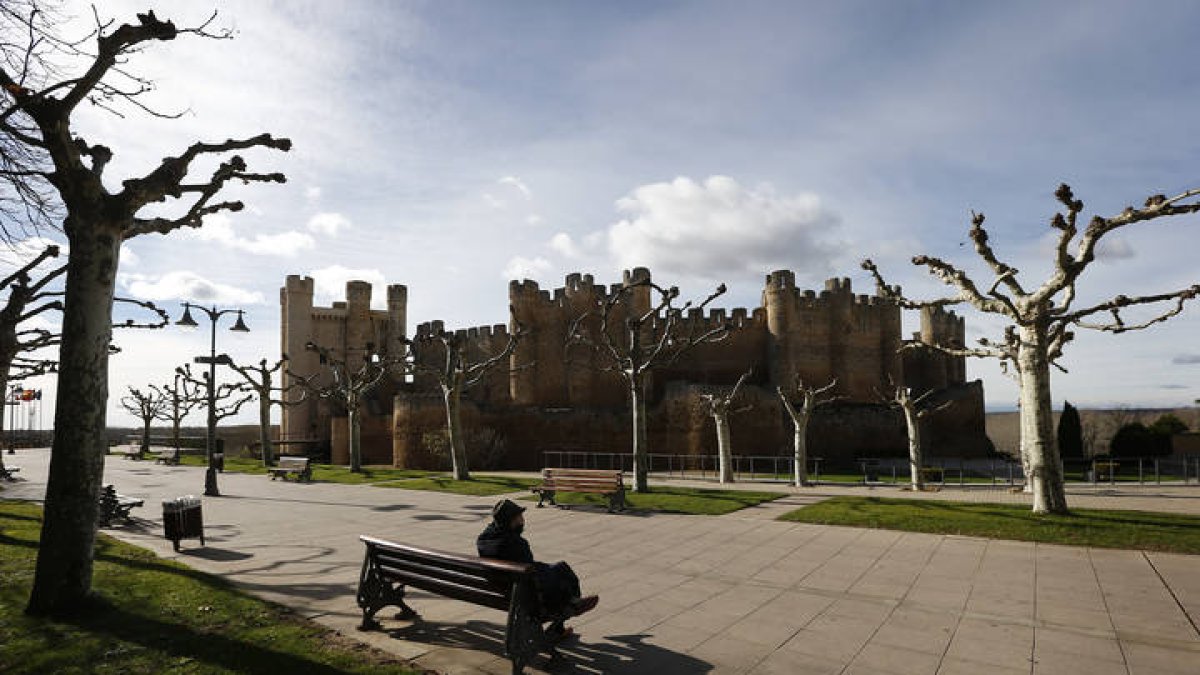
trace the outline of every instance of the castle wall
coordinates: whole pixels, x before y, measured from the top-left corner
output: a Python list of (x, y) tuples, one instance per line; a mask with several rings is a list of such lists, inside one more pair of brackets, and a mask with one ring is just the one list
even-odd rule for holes
[[(743, 394), (754, 408), (731, 419), (735, 453), (790, 456), (793, 431), (774, 394), (777, 385), (792, 386), (798, 376), (807, 386), (823, 386), (836, 377), (843, 403), (819, 410), (810, 427), (810, 453), (836, 460), (905, 453), (904, 425), (897, 412), (878, 404), (879, 394), (899, 382), (920, 391), (945, 388), (956, 403), (932, 417), (926, 434), (934, 454), (949, 447), (967, 457), (985, 452), (982, 387), (965, 383), (965, 361), (928, 350), (901, 350), (901, 309), (880, 296), (854, 295), (849, 279), (830, 279), (822, 292), (797, 289), (792, 271), (775, 271), (766, 277), (761, 308), (690, 310), (681, 320), (696, 335), (728, 323), (729, 335), (719, 342), (699, 345), (676, 362), (649, 373), (649, 440), (652, 453), (696, 455), (716, 453), (712, 419), (697, 405), (700, 392), (731, 387), (744, 372), (751, 371)], [(539, 468), (544, 450), (626, 452), (631, 443), (627, 395), (621, 376), (597, 368), (608, 363), (588, 348), (566, 348), (571, 328), (598, 303), (627, 288), (630, 302), (616, 307), (608, 326), (618, 342), (625, 342), (625, 311), (644, 313), (651, 308), (650, 272), (642, 267), (625, 273), (620, 285), (597, 284), (591, 275), (571, 274), (562, 288), (544, 291), (533, 281), (512, 281), (509, 289), (514, 325), (481, 326), (456, 331), (472, 363), (502, 352), (518, 324), (524, 333), (506, 367), (496, 368), (476, 387), (464, 393), (462, 414), (469, 445), (493, 460), (501, 446), (508, 468)], [(407, 298), (404, 286), (390, 286), (386, 312), (370, 311), (370, 286), (357, 281), (347, 285), (347, 300), (327, 307), (312, 308), (312, 280), (291, 276), (280, 296), (284, 314), (283, 345), (294, 356), (295, 372), (317, 372), (316, 355), (302, 349), (308, 339), (352, 357), (374, 344), (398, 351), (403, 345)], [(430, 469), (447, 458), (434, 450), (445, 427), (445, 411), (436, 378), (420, 374), (408, 383), (390, 383), (368, 401), (373, 432), (362, 436), (367, 457), (388, 456), (395, 465)], [(294, 436), (332, 438), (335, 458), (344, 456), (345, 434), (330, 427), (330, 420), (346, 414), (322, 402), (311, 401), (285, 412), (285, 434), (308, 425), (308, 431)], [(939, 309), (923, 312), (919, 341), (963, 345), (966, 329), (961, 318)], [(440, 341), (430, 338), (445, 327), (438, 321), (418, 325), (412, 351), (419, 362), (433, 366), (445, 359)], [(598, 330), (598, 317), (583, 318), (585, 332)]]

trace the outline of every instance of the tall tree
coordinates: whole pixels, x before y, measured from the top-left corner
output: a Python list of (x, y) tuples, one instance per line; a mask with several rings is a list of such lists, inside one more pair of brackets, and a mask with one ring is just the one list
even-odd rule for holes
[[(153, 84), (135, 74), (130, 64), (152, 44), (183, 36), (230, 37), (208, 31), (208, 24), (182, 29), (149, 11), (130, 24), (98, 21), (91, 40), (63, 40), (54, 33), (59, 26), (34, 2), (17, 2), (0, 14), (6, 39), (1, 41), (0, 84), (8, 101), (0, 112), (0, 153), (5, 161), (4, 200), (28, 204), (40, 197), (55, 196), (63, 216), (61, 226), (69, 244), (58, 386), (73, 395), (56, 397), (55, 432), (48, 479), (41, 542), (28, 612), (35, 615), (68, 612), (80, 606), (90, 590), (96, 516), (105, 452), (108, 360), (115, 281), (122, 241), (147, 233), (167, 234), (182, 227), (199, 227), (206, 215), (243, 209), (242, 202), (213, 200), (228, 182), (284, 182), (283, 174), (250, 173), (243, 158), (225, 153), (253, 148), (290, 149), (290, 141), (265, 134), (213, 143), (198, 142), (167, 158), (147, 174), (122, 180), (105, 179), (104, 171), (115, 153), (108, 147), (75, 134), (72, 121), (83, 102), (116, 111), (122, 107), (157, 114), (140, 98)], [(222, 157), (211, 175), (196, 180), (189, 175), (196, 159)], [(23, 45), (8, 39), (25, 35)], [(148, 206), (154, 207), (153, 215), (142, 215)]]
[[(245, 383), (257, 396), (259, 404), (259, 436), (262, 462), (265, 468), (274, 465), (274, 455), (271, 443), (271, 432), (270, 411), (272, 405), (287, 406), (300, 404), (306, 401), (307, 391), (301, 388), (302, 396), (295, 400), (288, 400), (287, 395), (294, 385), (274, 386), (274, 374), (280, 372), (287, 360), (286, 354), (272, 366), (267, 366), (267, 359), (262, 359), (258, 366), (240, 366), (231, 362), (230, 367), (241, 375)], [(278, 398), (272, 397), (278, 392)]]
[[(1097, 247), (1105, 235), (1130, 225), (1200, 211), (1200, 189), (1189, 190), (1175, 196), (1153, 195), (1139, 208), (1129, 207), (1112, 217), (1093, 216), (1080, 235), (1077, 222), (1084, 205), (1064, 183), (1054, 193), (1062, 208), (1049, 223), (1058, 232), (1051, 275), (1030, 291), (1018, 279), (1018, 270), (999, 259), (990, 245), (983, 214), (973, 214), (969, 235), (977, 253), (996, 277), (984, 288), (977, 284), (965, 271), (938, 258), (922, 255), (911, 260), (957, 291), (955, 295), (920, 302), (902, 297), (898, 288), (887, 285), (872, 260), (863, 260), (863, 267), (874, 276), (879, 293), (908, 308), (937, 307), (966, 303), (983, 312), (997, 314), (1011, 321), (1001, 341), (981, 340), (977, 349), (954, 344), (935, 346), (951, 354), (995, 358), (1016, 370), (1020, 383), (1021, 455), (1028, 468), (1035, 513), (1067, 513), (1068, 509), (1059, 454), (1054, 433), (1050, 388), (1052, 366), (1063, 369), (1057, 362), (1065, 345), (1073, 339), (1075, 327), (1115, 333), (1144, 329), (1181, 313), (1185, 302), (1200, 294), (1200, 284), (1165, 293), (1133, 297), (1122, 294), (1084, 308), (1074, 308), (1077, 284), (1082, 273), (1095, 259)], [(1131, 307), (1170, 302), (1169, 308), (1147, 319), (1129, 324), (1121, 313)], [(1095, 321), (1095, 315), (1109, 315), (1107, 320)]]
[[(730, 328), (728, 321), (709, 326), (702, 318), (684, 317), (684, 312), (693, 307), (691, 300), (679, 308), (674, 305), (680, 294), (678, 287), (665, 288), (655, 283), (647, 275), (632, 280), (606, 296), (597, 296), (592, 307), (573, 321), (568, 331), (565, 348), (582, 347), (594, 352), (603, 371), (616, 373), (623, 379), (627, 389), (632, 419), (635, 492), (648, 492), (646, 385), (649, 374), (660, 367), (668, 365), (698, 345), (722, 340), (728, 336)], [(701, 310), (727, 290), (722, 284), (695, 308)], [(648, 294), (651, 299), (638, 301), (641, 294)]]
[(190, 367), (185, 366), (176, 370), (172, 384), (150, 386), (165, 402), (159, 414), (159, 419), (170, 423), (173, 448), (180, 448), (180, 433), (183, 420), (194, 410), (206, 402), (206, 398), (201, 389), (202, 384), (191, 378)]
[(145, 391), (129, 386), (127, 395), (120, 399), (120, 405), (128, 412), (139, 419), (142, 424), (142, 430), (139, 448), (139, 458), (142, 458), (149, 449), (150, 441), (150, 429), (153, 421), (159, 417), (167, 404), (167, 400), (160, 395), (155, 389), (151, 388)]
[[(254, 398), (247, 385), (239, 383), (223, 383), (218, 385), (213, 392), (213, 419), (218, 423), (222, 420), (238, 414), (242, 406)], [(210, 372), (203, 372), (201, 378), (195, 378), (190, 369), (190, 363), (176, 369), (176, 374), (182, 376), (197, 391), (203, 391), (207, 403), (207, 393), (212, 383)]]
[(306, 348), (319, 354), (319, 364), (326, 367), (332, 379), (328, 384), (318, 384), (316, 379), (320, 372), (304, 377), (288, 373), (293, 379), (294, 386), (298, 386), (320, 399), (332, 400), (341, 405), (347, 411), (349, 438), (350, 472), (358, 473), (362, 471), (361, 432), (361, 409), (367, 398), (390, 372), (406, 367), (406, 355), (392, 356), (376, 353), (373, 345), (368, 344), (361, 364), (350, 364), (338, 357), (328, 348), (309, 342)]
[[(48, 311), (61, 309), (62, 301), (49, 299), (53, 294), (46, 291), (46, 286), (65, 273), (65, 265), (40, 275), (35, 281), (32, 273), (44, 262), (59, 255), (58, 246), (48, 246), (39, 255), (0, 281), (0, 291), (7, 290), (8, 295), (0, 312), (0, 394), (7, 393), (9, 382), (54, 372), (58, 361), (39, 356), (37, 352), (58, 345), (61, 336), (43, 328), (22, 328), (22, 324)], [(0, 433), (3, 433), (4, 415), (0, 413)]]
[(470, 480), (465, 440), (461, 425), (460, 414), (462, 393), (481, 382), (489, 373), (509, 359), (522, 336), (522, 326), (513, 319), (513, 328), (510, 332), (505, 346), (501, 351), (476, 358), (470, 352), (468, 343), (462, 334), (441, 328), (419, 336), (412, 341), (414, 356), (412, 367), (415, 372), (433, 375), (442, 390), (447, 419), (448, 439), (452, 464), (452, 472), (455, 480)]
[[(777, 392), (794, 426), (794, 461), (793, 482), (796, 487), (803, 487), (809, 485), (807, 469), (807, 430), (811, 417), (818, 407), (831, 403), (842, 398), (827, 395), (836, 388), (837, 382), (836, 378), (826, 385), (819, 388), (807, 385), (797, 374), (795, 385), (789, 393), (781, 387), (777, 387)], [(791, 396), (797, 396), (800, 404), (799, 410), (792, 401)]]
[(731, 405), (736, 399), (746, 379), (752, 372), (748, 371), (740, 376), (732, 390), (725, 395), (715, 394), (704, 394), (699, 398), (707, 412), (714, 420), (718, 444), (719, 483), (734, 483), (734, 476), (729, 418), (730, 414), (749, 409), (748, 405), (738, 409), (731, 409)]
[(1078, 409), (1067, 401), (1064, 405), (1059, 420), (1056, 435), (1060, 456), (1063, 461), (1082, 461), (1084, 457), (1083, 426)]

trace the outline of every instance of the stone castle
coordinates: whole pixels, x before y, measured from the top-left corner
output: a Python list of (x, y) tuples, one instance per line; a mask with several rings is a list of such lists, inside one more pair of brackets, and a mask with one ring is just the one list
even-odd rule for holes
[[(898, 382), (922, 392), (933, 390), (942, 408), (926, 420), (927, 454), (978, 457), (991, 448), (985, 433), (982, 383), (966, 381), (965, 361), (920, 345), (962, 345), (965, 341), (964, 321), (953, 313), (933, 308), (921, 311), (921, 330), (902, 351), (901, 308), (881, 296), (854, 295), (849, 279), (830, 279), (822, 292), (797, 289), (792, 271), (777, 271), (767, 275), (760, 308), (691, 310), (688, 319), (703, 326), (730, 325), (728, 339), (699, 346), (650, 376), (648, 401), (650, 452), (683, 455), (716, 454), (712, 422), (697, 403), (699, 395), (731, 387), (744, 372), (752, 371), (744, 391), (751, 409), (731, 419), (735, 454), (790, 456), (791, 425), (774, 392), (797, 381), (820, 387), (836, 379), (840, 401), (819, 410), (809, 427), (810, 455), (849, 462), (857, 457), (904, 455), (906, 446), (902, 417), (879, 400)], [(631, 431), (624, 383), (616, 374), (598, 371), (587, 354), (566, 347), (569, 325), (599, 299), (650, 276), (648, 269), (626, 271), (621, 284), (607, 287), (585, 274), (569, 274), (564, 287), (549, 292), (528, 280), (509, 283), (510, 304), (525, 333), (510, 359), (511, 369), (498, 368), (465, 394), (463, 421), (473, 468), (540, 468), (544, 451), (629, 452)], [(315, 354), (304, 349), (311, 340), (354, 362), (374, 350), (401, 354), (407, 333), (406, 286), (388, 286), (386, 310), (371, 310), (371, 285), (357, 280), (347, 283), (346, 300), (325, 308), (313, 306), (313, 279), (290, 275), (281, 291), (282, 349), (291, 358), (290, 369), (300, 376), (322, 371)], [(412, 377), (380, 386), (369, 401), (361, 425), (364, 461), (413, 468), (440, 468), (444, 463), (445, 416), (440, 391), (432, 378)], [(347, 461), (346, 413), (316, 399), (283, 409), (282, 438), (316, 440), (330, 450), (334, 463)], [(497, 325), (460, 329), (469, 355), (479, 359), (502, 351), (510, 338), (509, 326)], [(416, 360), (434, 357), (421, 349), (423, 339), (444, 327), (437, 321), (418, 325), (413, 340)], [(646, 311), (650, 306), (650, 289), (640, 286), (631, 295), (631, 309)]]

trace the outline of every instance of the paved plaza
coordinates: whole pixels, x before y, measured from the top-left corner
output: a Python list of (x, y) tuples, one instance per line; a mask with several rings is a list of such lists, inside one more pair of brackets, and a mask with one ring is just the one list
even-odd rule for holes
[[(1109, 550), (777, 522), (775, 515), (830, 494), (906, 495), (892, 488), (837, 488), (800, 491), (772, 485), (791, 494), (783, 502), (719, 517), (606, 513), (587, 509), (529, 509), (526, 534), (540, 560), (568, 560), (581, 576), (585, 592), (599, 593), (600, 607), (574, 622), (581, 638), (563, 646), (559, 663), (540, 662), (526, 672), (576, 673), (933, 674), (1194, 674), (1200, 671), (1200, 556)], [(124, 494), (145, 499), (134, 524), (105, 532), (228, 579), (246, 590), (432, 670), (449, 673), (509, 673), (510, 664), (503, 656), (504, 613), (411, 591), (409, 603), (423, 615), (418, 623), (384, 618), (383, 632), (360, 633), (354, 595), (363, 549), (357, 535), (369, 534), (399, 542), (470, 554), (496, 499), (364, 486), (272, 482), (265, 476), (222, 474), (222, 497), (203, 499), (208, 546), (187, 539), (178, 554), (162, 536), (160, 500), (203, 491), (203, 470), (109, 457), (105, 480)], [(1200, 487), (1146, 487), (1073, 494), (1073, 505), (1200, 513)], [(48, 455), (44, 450), (23, 450), (5, 460), (21, 468), (22, 482), (8, 484), (4, 497), (41, 499)], [(1023, 497), (1001, 491), (944, 491), (937, 498), (1019, 500)]]

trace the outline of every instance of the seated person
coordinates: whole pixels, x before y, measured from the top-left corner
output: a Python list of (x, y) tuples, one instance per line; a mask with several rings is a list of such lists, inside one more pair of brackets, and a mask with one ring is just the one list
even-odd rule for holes
[(551, 635), (560, 639), (568, 637), (574, 632), (562, 624), (565, 619), (582, 614), (594, 608), (598, 602), (598, 595), (581, 596), (579, 581), (572, 569), (564, 561), (548, 564), (535, 561), (529, 544), (522, 534), (524, 526), (524, 508), (509, 500), (505, 499), (496, 504), (493, 510), (493, 520), (477, 538), (478, 556), (535, 565), (535, 580), (541, 605), (540, 609), (543, 617), (554, 622), (550, 629)]

